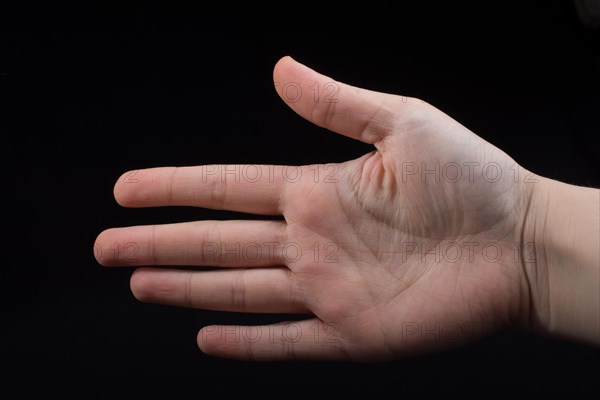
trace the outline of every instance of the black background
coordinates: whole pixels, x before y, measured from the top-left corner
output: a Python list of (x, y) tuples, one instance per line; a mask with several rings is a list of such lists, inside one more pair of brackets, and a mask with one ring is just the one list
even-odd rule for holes
[(439, 354), (381, 364), (299, 363), (244, 363), (207, 358), (196, 347), (197, 329), (212, 323), (255, 323), (279, 320), (279, 316), (243, 315), (180, 309), (137, 303), (129, 291), (130, 269), (102, 269), (93, 258), (92, 245), (98, 232), (113, 226), (252, 216), (198, 209), (122, 209), (112, 199), (113, 182), (126, 170), (154, 166), (220, 163), (259, 163), (298, 164), (344, 161), (369, 151), (371, 147), (317, 128), (291, 112), (272, 88), (272, 66), (286, 53), (319, 71), (349, 84), (426, 99), (516, 159), (521, 165), (544, 176), (582, 185), (599, 186), (598, 152), (600, 73), (597, 38), (582, 27), (572, 3), (554, 1), (536, 5), (500, 6), (501, 2), (483, 2), (479, 8), (440, 8), (431, 4), (395, 11), (366, 4), (351, 17), (298, 4), (297, 11), (275, 12), (276, 17), (214, 16), (200, 8), (173, 9), (155, 5), (85, 6), (3, 13), (0, 41), (0, 90), (5, 215), (1, 285), (0, 381), (6, 389), (165, 392), (191, 391), (202, 395), (210, 388), (277, 389), (283, 397), (300, 388), (316, 389), (328, 384), (337, 392), (362, 388), (394, 395), (406, 392), (485, 395), (503, 389), (560, 392), (597, 391), (599, 351), (581, 345), (508, 331), (463, 348)]

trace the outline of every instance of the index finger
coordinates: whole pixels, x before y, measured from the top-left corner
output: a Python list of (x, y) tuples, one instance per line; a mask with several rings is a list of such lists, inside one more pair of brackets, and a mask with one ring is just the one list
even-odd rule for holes
[(161, 167), (129, 171), (121, 176), (114, 187), (114, 196), (119, 204), (126, 207), (192, 206), (269, 215), (282, 214), (282, 204), (285, 168), (300, 168), (296, 167), (246, 164), (248, 165), (210, 165), (191, 167)]

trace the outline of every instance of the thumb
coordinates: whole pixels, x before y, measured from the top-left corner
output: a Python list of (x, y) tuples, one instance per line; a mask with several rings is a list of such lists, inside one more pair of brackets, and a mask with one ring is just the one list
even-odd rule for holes
[(274, 69), (273, 75), (275, 88), (280, 97), (298, 114), (313, 123), (317, 125), (364, 142), (373, 144), (379, 142), (392, 132), (407, 107), (406, 98), (359, 88), (338, 82), (307, 67), (286, 56), (279, 60)]

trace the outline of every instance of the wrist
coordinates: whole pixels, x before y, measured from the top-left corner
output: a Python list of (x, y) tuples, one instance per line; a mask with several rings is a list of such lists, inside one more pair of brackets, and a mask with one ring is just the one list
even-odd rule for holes
[(530, 329), (555, 336), (566, 337), (600, 346), (600, 190), (576, 186), (544, 178), (538, 176), (538, 181), (528, 188), (528, 205), (523, 224), (521, 266), (524, 272), (526, 289), (528, 293), (525, 309), (526, 323)]

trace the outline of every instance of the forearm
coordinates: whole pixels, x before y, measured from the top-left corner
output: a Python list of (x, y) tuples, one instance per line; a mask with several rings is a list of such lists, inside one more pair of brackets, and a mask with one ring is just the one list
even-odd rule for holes
[(548, 179), (540, 178), (533, 191), (529, 212), (528, 236), (533, 240), (536, 249), (535, 262), (525, 266), (530, 284), (533, 318), (542, 330), (552, 335), (567, 337), (600, 346), (600, 190), (591, 188), (575, 186)]

